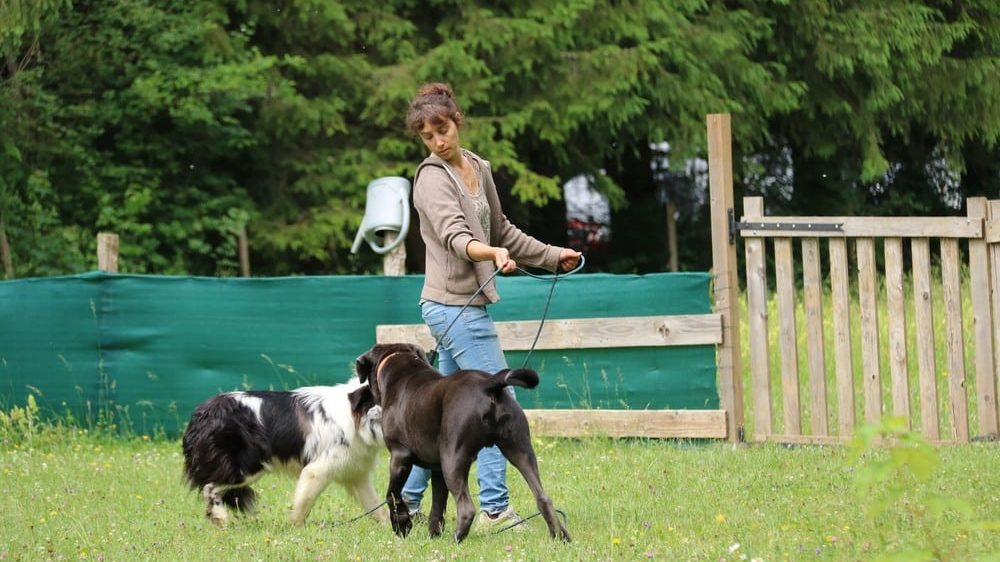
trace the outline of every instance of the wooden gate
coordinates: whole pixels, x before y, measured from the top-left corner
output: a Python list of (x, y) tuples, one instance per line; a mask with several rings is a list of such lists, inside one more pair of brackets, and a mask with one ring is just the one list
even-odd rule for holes
[[(980, 436), (996, 436), (998, 428), (994, 350), (998, 314), (994, 271), (1000, 263), (991, 217), (1000, 217), (1000, 202), (969, 198), (966, 217), (767, 217), (761, 197), (746, 197), (742, 221), (733, 225), (745, 242), (747, 310), (753, 431), (753, 439), (787, 442), (841, 441), (850, 437), (859, 418), (873, 423), (886, 415), (903, 417), (932, 442), (968, 442), (972, 419)], [(769, 273), (773, 273), (775, 292), (770, 302), (768, 288)], [(971, 319), (963, 318), (963, 302), (970, 305)], [(770, 309), (776, 312), (775, 326), (769, 325)], [(967, 373), (967, 357), (973, 373)], [(961, 274), (967, 263), (968, 276)]]
[[(738, 433), (756, 441), (835, 443), (850, 439), (858, 422), (875, 422), (886, 416), (900, 416), (932, 442), (965, 442), (977, 438), (995, 439), (998, 435), (997, 381), (1000, 370), (995, 354), (1000, 348), (1000, 201), (968, 198), (965, 217), (813, 217), (767, 216), (761, 197), (745, 197), (742, 217), (736, 221), (733, 208), (730, 123), (728, 114), (713, 114), (707, 118), (716, 309), (723, 318), (724, 340), (719, 348), (720, 394)], [(739, 282), (733, 282), (736, 239), (742, 239), (745, 251), (746, 341), (740, 338)], [(724, 365), (739, 365), (743, 349), (749, 360), (748, 433), (742, 424), (743, 372), (725, 378)], [(768, 291), (769, 279), (775, 280), (774, 293)], [(728, 237), (729, 248), (719, 243)]]

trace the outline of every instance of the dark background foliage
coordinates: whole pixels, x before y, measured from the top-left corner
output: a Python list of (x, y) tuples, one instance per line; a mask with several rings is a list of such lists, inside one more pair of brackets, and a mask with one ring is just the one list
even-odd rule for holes
[[(995, 196), (1000, 188), (1000, 58), (1000, 5), (993, 1), (755, 0), (736, 1), (426, 0), (8, 0), (0, 4), (0, 231), (6, 277), (70, 274), (95, 268), (94, 235), (103, 229), (121, 235), (121, 271), (166, 274), (236, 275), (238, 268), (235, 232), (247, 228), (254, 275), (364, 273), (380, 271), (380, 256), (348, 252), (363, 211), (366, 183), (385, 174), (411, 176), (424, 148), (404, 130), (403, 118), (410, 95), (426, 80), (451, 82), (469, 119), (462, 142), (493, 162), (507, 214), (526, 231), (555, 244), (568, 241), (562, 182), (587, 173), (611, 204), (611, 244), (588, 260), (590, 271), (645, 272), (665, 270), (667, 260), (665, 199), (675, 203), (681, 270), (710, 268), (705, 177), (693, 170), (705, 154), (705, 114), (732, 113), (737, 194), (763, 194), (772, 214), (955, 214), (967, 195)], [(408, 270), (421, 271), (422, 251), (414, 228), (408, 240)]]

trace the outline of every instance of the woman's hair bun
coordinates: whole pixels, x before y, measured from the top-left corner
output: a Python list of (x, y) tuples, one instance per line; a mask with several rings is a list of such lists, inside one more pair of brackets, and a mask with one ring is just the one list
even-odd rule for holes
[(439, 95), (454, 99), (454, 94), (450, 86), (444, 83), (427, 83), (418, 90), (416, 97), (434, 96)]

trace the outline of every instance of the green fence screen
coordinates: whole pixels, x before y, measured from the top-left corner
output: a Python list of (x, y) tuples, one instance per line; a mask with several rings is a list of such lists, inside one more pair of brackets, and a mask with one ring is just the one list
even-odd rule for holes
[[(343, 382), (352, 375), (354, 359), (374, 344), (376, 324), (421, 323), (417, 302), (423, 276), (339, 276), (262, 278), (215, 278), (89, 273), (73, 276), (0, 281), (0, 408), (21, 404), (33, 393), (43, 413), (95, 423), (102, 414), (138, 433), (162, 430), (176, 436), (197, 404), (216, 392), (240, 389), (290, 389), (300, 386)], [(528, 408), (717, 409), (714, 346), (670, 347), (534, 351), (528, 364), (542, 375), (539, 389), (518, 392), (520, 402)], [(641, 275), (580, 274), (559, 280), (549, 310), (548, 319), (709, 313), (708, 273)], [(501, 302), (490, 307), (495, 320), (537, 320), (543, 312), (551, 283), (524, 276), (498, 278)], [(508, 352), (509, 365), (520, 366), (527, 352)]]

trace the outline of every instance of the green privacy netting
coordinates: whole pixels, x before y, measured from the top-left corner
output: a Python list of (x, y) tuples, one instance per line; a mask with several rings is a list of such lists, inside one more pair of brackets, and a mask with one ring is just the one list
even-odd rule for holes
[[(375, 325), (421, 323), (417, 302), (423, 276), (344, 276), (261, 278), (213, 278), (93, 273), (0, 282), (0, 408), (23, 403), (33, 393), (43, 413), (94, 421), (102, 413), (113, 413), (117, 422), (143, 433), (161, 429), (174, 436), (182, 429), (195, 405), (216, 392), (238, 389), (289, 389), (304, 385), (340, 383), (351, 376), (354, 360), (375, 342)], [(717, 409), (714, 346), (668, 347), (534, 351), (528, 364), (542, 375), (539, 389), (518, 392), (519, 399), (527, 408)], [(707, 273), (636, 275), (580, 274), (558, 281), (548, 315), (549, 319), (710, 313)], [(489, 307), (496, 321), (539, 319), (551, 284), (524, 276), (498, 278), (502, 302)], [(520, 367), (527, 352), (507, 352), (508, 364)]]

